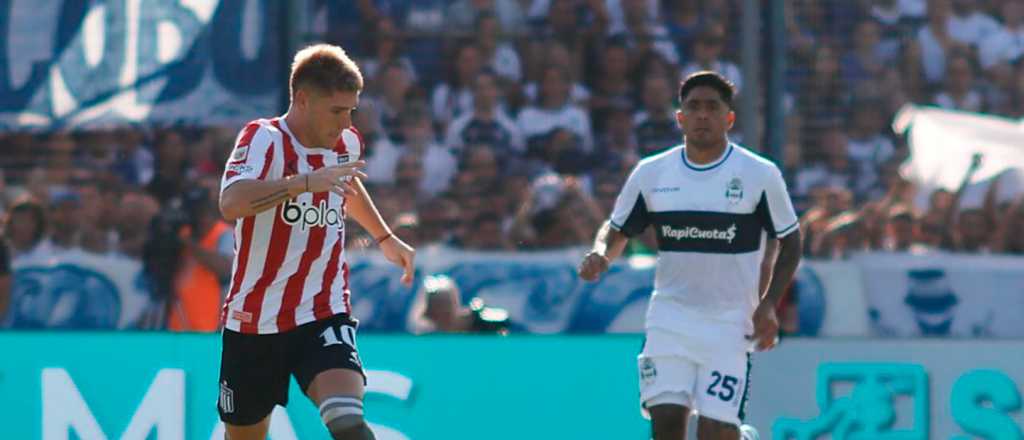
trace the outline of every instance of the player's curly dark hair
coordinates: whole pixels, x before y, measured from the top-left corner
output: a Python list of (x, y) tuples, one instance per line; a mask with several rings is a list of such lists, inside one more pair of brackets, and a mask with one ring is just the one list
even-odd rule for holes
[(698, 71), (688, 76), (680, 83), (679, 94), (679, 103), (682, 104), (686, 97), (694, 88), (704, 86), (710, 87), (718, 91), (722, 100), (731, 108), (733, 107), (734, 85), (720, 73), (712, 71)]

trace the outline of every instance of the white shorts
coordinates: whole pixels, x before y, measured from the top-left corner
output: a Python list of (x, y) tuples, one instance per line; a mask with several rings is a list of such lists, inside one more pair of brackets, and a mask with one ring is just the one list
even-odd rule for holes
[(638, 357), (640, 399), (645, 417), (647, 408), (661, 404), (673, 404), (685, 406), (696, 411), (702, 416), (739, 426), (743, 420), (748, 387), (749, 371), (749, 354), (743, 350), (698, 350), (681, 342), (683, 337), (667, 331), (656, 329), (647, 329), (644, 349)]

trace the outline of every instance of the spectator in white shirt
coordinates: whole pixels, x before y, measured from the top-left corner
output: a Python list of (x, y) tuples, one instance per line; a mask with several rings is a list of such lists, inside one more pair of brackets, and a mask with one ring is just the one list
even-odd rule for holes
[(449, 69), (448, 81), (437, 85), (432, 92), (431, 107), (435, 119), (444, 129), (456, 115), (466, 113), (472, 110), (472, 94), (471, 90), (472, 82), (483, 66), (483, 60), (478, 47), (473, 44), (464, 44), (456, 50)]
[[(858, 171), (856, 165), (850, 160), (848, 138), (839, 125), (831, 125), (825, 129), (820, 139), (820, 144), (811, 146), (818, 147), (811, 150), (817, 152), (811, 163), (803, 167), (797, 172), (793, 192), (794, 197), (807, 199), (816, 189), (825, 188), (844, 188), (853, 190), (858, 179)], [(861, 198), (859, 193), (857, 199)]]
[(498, 84), (498, 79), (494, 73), (486, 69), (477, 75), (473, 90), (473, 112), (459, 116), (450, 125), (446, 136), (445, 147), (455, 151), (461, 151), (466, 145), (479, 144), (488, 144), (494, 146), (504, 156), (510, 153), (519, 154), (524, 151), (524, 142), (519, 127), (507, 115), (500, 106), (501, 96), (501, 90)]
[(742, 90), (742, 75), (738, 67), (733, 63), (721, 58), (726, 41), (726, 35), (724, 27), (718, 23), (709, 25), (697, 38), (694, 45), (694, 60), (687, 64), (682, 70), (681, 77), (685, 78), (691, 74), (699, 71), (710, 70), (720, 73), (732, 82), (737, 93)]
[(490, 13), (482, 13), (477, 16), (476, 27), (476, 40), (484, 65), (488, 66), (503, 79), (512, 82), (519, 82), (523, 76), (519, 57), (514, 47), (502, 38), (500, 24), (496, 16)]
[(981, 67), (986, 71), (999, 64), (1008, 64), (1019, 60), (1024, 53), (1024, 2), (1017, 0), (1002, 1), (1001, 14), (1002, 24), (992, 37), (985, 40), (980, 44), (979, 55)]
[(518, 124), (528, 142), (536, 138), (547, 135), (559, 128), (567, 130), (579, 138), (584, 151), (591, 151), (593, 144), (590, 119), (586, 112), (569, 101), (569, 87), (571, 83), (568, 71), (562, 68), (552, 66), (545, 69), (540, 89), (540, 94), (537, 104), (523, 109), (518, 118)]
[(645, 157), (670, 148), (678, 144), (682, 136), (673, 107), (673, 95), (672, 84), (666, 76), (655, 74), (650, 74), (644, 79), (642, 93), (643, 109), (635, 114), (634, 119), (635, 130), (641, 156)]
[(872, 97), (860, 97), (853, 104), (851, 124), (849, 128), (848, 153), (850, 160), (857, 166), (859, 178), (855, 189), (858, 194), (878, 190), (882, 185), (880, 178), (882, 166), (894, 155), (895, 149), (891, 139), (884, 132), (886, 116), (882, 111), (883, 103), (880, 98)]
[(967, 49), (973, 42), (962, 35), (954, 34), (951, 29), (952, 15), (952, 7), (951, 0), (929, 0), (927, 14), (928, 20), (926, 25), (920, 28), (917, 35), (922, 65), (926, 80), (932, 84), (940, 83), (945, 75), (947, 54), (954, 49)]
[(884, 59), (882, 51), (880, 29), (879, 24), (872, 20), (861, 20), (855, 27), (853, 41), (854, 48), (841, 57), (841, 69), (843, 78), (853, 89), (862, 82), (877, 79), (881, 74), (887, 63), (892, 59)]
[(621, 36), (629, 47), (636, 52), (643, 53), (650, 51), (656, 52), (673, 64), (679, 64), (678, 52), (667, 29), (658, 17), (657, 8), (650, 8), (652, 2), (645, 0), (609, 0), (609, 3), (615, 3), (615, 9), (621, 18), (616, 20), (616, 14), (610, 12), (613, 10), (609, 6), (609, 11), (612, 18), (607, 34), (609, 36)]
[(544, 46), (542, 60), (534, 66), (537, 82), (530, 82), (524, 88), (524, 92), (529, 102), (536, 102), (539, 87), (537, 83), (542, 79), (544, 69), (551, 66), (557, 66), (569, 72), (573, 78), (570, 93), (570, 100), (574, 105), (587, 106), (590, 100), (591, 94), (587, 87), (579, 82), (576, 75), (580, 69), (579, 64), (583, 63), (579, 54), (572, 53), (566, 45), (556, 40), (541, 41)]
[(950, 55), (947, 75), (943, 91), (936, 95), (934, 99), (935, 104), (943, 108), (974, 112), (981, 112), (983, 103), (982, 96), (974, 85), (974, 68), (973, 61), (967, 53), (957, 52)]
[(422, 105), (410, 105), (401, 116), (401, 129), (405, 141), (399, 145), (383, 139), (375, 144), (367, 161), (367, 180), (373, 183), (392, 184), (397, 182), (397, 170), (401, 158), (408, 154), (414, 154), (421, 159), (423, 171), (417, 186), (421, 194), (429, 197), (440, 193), (447, 189), (456, 170), (456, 158), (449, 150), (436, 143), (430, 115), (426, 107)]
[(661, 21), (660, 16), (660, 12), (657, 0), (605, 0), (605, 8), (608, 14), (609, 28), (609, 33), (613, 34), (622, 31), (626, 28), (629, 15), (631, 11), (637, 11), (641, 12), (649, 19), (655, 21)]
[(367, 32), (368, 46), (372, 47), (372, 56), (363, 60), (360, 64), (364, 76), (374, 79), (374, 83), (378, 80), (377, 75), (383, 65), (393, 62), (398, 62), (405, 68), (412, 81), (417, 80), (417, 74), (414, 66), (409, 58), (403, 54), (401, 36), (390, 16), (382, 15), (374, 23), (374, 27), (371, 32)]
[(401, 132), (399, 128), (399, 117), (405, 110), (408, 92), (412, 89), (413, 83), (408, 71), (398, 62), (391, 62), (381, 66), (373, 98), (378, 114), (379, 125), (390, 137), (393, 142), (401, 142)]
[(523, 31), (525, 20), (523, 9), (517, 0), (457, 0), (448, 7), (448, 23), (462, 29), (467, 29), (475, 23), (484, 15), (491, 15), (501, 22), (499, 26), (509, 32), (518, 33)]
[(949, 33), (953, 38), (976, 47), (999, 30), (999, 23), (989, 15), (980, 10), (977, 0), (952, 0), (952, 8), (953, 14), (950, 18), (949, 25)]

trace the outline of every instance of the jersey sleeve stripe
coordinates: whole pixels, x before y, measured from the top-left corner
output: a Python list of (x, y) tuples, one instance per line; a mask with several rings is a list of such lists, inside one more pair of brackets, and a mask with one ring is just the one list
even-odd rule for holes
[(637, 194), (637, 199), (631, 211), (624, 221), (620, 232), (630, 237), (636, 236), (644, 231), (649, 225), (651, 221), (650, 216), (643, 194)]
[(274, 157), (273, 153), (276, 145), (272, 142), (268, 148), (265, 157), (264, 163), (258, 180), (264, 180), (268, 174)]
[[(309, 275), (312, 264), (322, 254), (326, 233), (326, 228), (312, 228), (309, 232), (309, 237), (305, 248), (301, 256), (298, 268), (293, 274), (289, 276), (285, 285), (282, 303), (277, 318), (278, 331), (286, 331), (296, 327), (296, 308), (300, 305), (306, 279)], [(310, 155), (306, 159), (313, 170), (319, 169), (324, 166), (323, 155)], [(327, 192), (313, 193), (313, 207), (327, 202)], [(284, 143), (288, 143), (287, 136)]]
[(776, 232), (776, 237), (781, 238), (796, 229), (796, 228), (799, 224), (799, 220), (798, 220), (794, 222), (794, 223), (787, 227), (781, 230)]
[(235, 145), (237, 147), (242, 146), (249, 145), (261, 126), (258, 121), (253, 121), (248, 124), (243, 130), (243, 131)]

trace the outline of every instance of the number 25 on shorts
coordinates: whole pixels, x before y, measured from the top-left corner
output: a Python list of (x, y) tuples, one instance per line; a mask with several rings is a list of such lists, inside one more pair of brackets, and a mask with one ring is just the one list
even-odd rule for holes
[(713, 381), (707, 389), (706, 392), (708, 395), (717, 397), (725, 402), (731, 401), (736, 395), (736, 386), (739, 381), (735, 376), (725, 375), (716, 370), (711, 373)]

